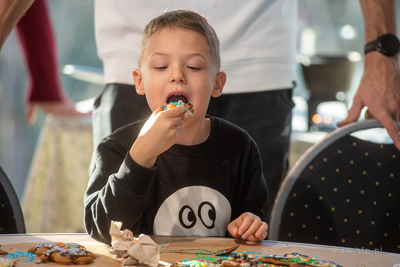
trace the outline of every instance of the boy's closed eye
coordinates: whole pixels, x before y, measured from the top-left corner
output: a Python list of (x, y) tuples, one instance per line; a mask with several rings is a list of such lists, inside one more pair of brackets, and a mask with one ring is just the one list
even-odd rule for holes
[(193, 70), (200, 70), (203, 68), (200, 67), (190, 66), (186, 67)]
[(169, 67), (167, 66), (158, 66), (153, 68), (157, 69), (155, 70), (161, 70), (166, 69)]

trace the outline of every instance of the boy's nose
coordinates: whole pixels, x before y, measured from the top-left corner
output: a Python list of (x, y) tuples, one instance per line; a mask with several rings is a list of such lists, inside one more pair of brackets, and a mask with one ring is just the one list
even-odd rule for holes
[(176, 83), (174, 82), (178, 82), (183, 83), (184, 82), (183, 78), (177, 78), (179, 79), (173, 78), (172, 78), (171, 82)]
[(171, 77), (170, 82), (173, 83), (183, 83), (185, 82), (185, 78), (183, 72), (181, 70), (175, 69), (172, 74)]

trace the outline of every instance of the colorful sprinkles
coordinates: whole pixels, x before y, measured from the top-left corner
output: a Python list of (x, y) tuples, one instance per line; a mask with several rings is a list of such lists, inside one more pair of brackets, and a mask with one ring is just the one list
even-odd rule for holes
[(87, 254), (86, 248), (78, 244), (74, 243), (62, 243), (60, 242), (56, 244), (47, 243), (36, 245), (36, 249), (44, 247), (49, 249), (48, 251), (44, 252), (44, 255), (49, 256), (54, 252), (58, 252), (62, 255), (68, 258), (72, 256), (76, 257), (79, 256), (86, 256)]
[(185, 103), (181, 100), (177, 101), (179, 102), (170, 102), (166, 105), (162, 106), (162, 109), (165, 110), (166, 110), (180, 106), (184, 106), (186, 107), (186, 111), (190, 111), (193, 115), (194, 112), (193, 105), (189, 103)]
[(239, 266), (243, 267), (247, 266), (252, 267), (263, 267), (282, 266), (277, 264), (263, 262), (263, 260), (268, 259), (272, 259), (280, 261), (289, 263), (293, 263), (293, 265), (306, 266), (315, 266), (338, 267), (342, 267), (342, 266), (329, 261), (325, 261), (309, 257), (305, 255), (297, 254), (299, 253), (286, 254), (282, 256), (278, 255), (267, 255), (261, 256), (262, 252), (247, 251), (245, 252), (233, 252), (227, 256), (220, 256), (216, 257), (214, 256), (196, 255), (196, 257), (186, 259), (182, 261), (175, 263), (174, 266), (182, 266), (205, 267), (211, 267), (234, 266), (235, 262)]
[(13, 253), (8, 253), (8, 254), (1, 257), (0, 258), (0, 263), (5, 265), (6, 266), (5, 262), (9, 262), (11, 261), (16, 264), (18, 263), (31, 262), (35, 260), (35, 254), (26, 252), (11, 252)]

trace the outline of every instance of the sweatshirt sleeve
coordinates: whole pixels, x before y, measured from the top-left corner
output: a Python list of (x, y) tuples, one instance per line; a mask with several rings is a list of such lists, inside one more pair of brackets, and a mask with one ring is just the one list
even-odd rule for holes
[(17, 24), (17, 31), (24, 54), (29, 70), (29, 84), (26, 98), (28, 102), (37, 101), (60, 101), (64, 98), (59, 77), (56, 49), (53, 32), (49, 15), (45, 0), (36, 0)]
[(242, 201), (243, 208), (242, 212), (249, 211), (258, 216), (263, 220), (261, 221), (266, 221), (265, 215), (262, 209), (266, 200), (268, 196), (268, 189), (263, 175), (262, 166), (261, 156), (257, 144), (251, 139), (249, 154), (246, 164), (245, 179), (242, 184), (243, 188), (242, 195)]
[(132, 230), (135, 235), (140, 226), (142, 214), (147, 205), (150, 187), (155, 177), (155, 168), (149, 169), (139, 165), (130, 157), (128, 147), (124, 147), (113, 140), (108, 140), (101, 143), (97, 150), (97, 157), (95, 169), (89, 181), (84, 200), (85, 207), (84, 214), (86, 230), (90, 236), (97, 240), (107, 244), (111, 244), (111, 238), (109, 232), (111, 220), (123, 222), (123, 228)]

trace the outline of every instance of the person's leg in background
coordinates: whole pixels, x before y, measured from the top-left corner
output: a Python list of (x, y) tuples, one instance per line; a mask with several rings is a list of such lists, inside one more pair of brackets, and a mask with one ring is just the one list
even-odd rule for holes
[[(135, 85), (119, 84), (106, 84), (104, 89), (100, 95), (95, 99), (92, 116), (93, 126), (93, 136), (94, 152), (101, 140), (117, 129), (128, 124), (145, 118), (151, 114), (151, 111), (147, 103), (145, 96), (136, 94)], [(95, 152), (93, 155), (89, 171), (90, 175), (94, 166)]]
[(223, 118), (237, 125), (247, 131), (257, 143), (259, 147), (263, 163), (263, 172), (268, 186), (269, 194), (266, 204), (263, 209), (268, 223), (274, 202), (274, 201), (280, 185), (287, 172), (288, 166), (291, 126), (291, 111), (294, 105), (292, 98), (292, 93), (293, 89), (285, 89), (252, 93), (230, 94), (224, 94), (218, 98), (212, 98), (208, 110), (208, 114)]

